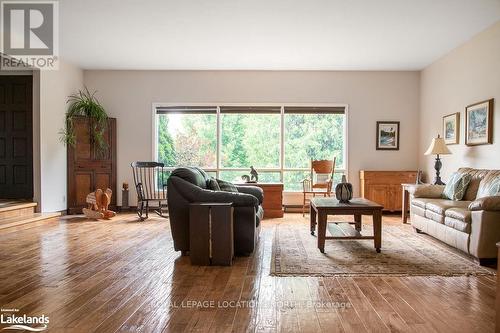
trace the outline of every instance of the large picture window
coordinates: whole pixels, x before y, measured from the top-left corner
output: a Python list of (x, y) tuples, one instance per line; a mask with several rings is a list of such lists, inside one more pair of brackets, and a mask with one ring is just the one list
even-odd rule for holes
[(170, 169), (180, 166), (199, 166), (218, 178), (234, 182), (241, 181), (241, 176), (248, 173), (250, 165), (259, 171), (259, 180), (266, 182), (283, 182), (287, 192), (302, 191), (301, 181), (309, 176), (310, 160), (336, 158), (336, 180), (340, 180), (340, 175), (345, 172), (346, 142), (346, 118), (345, 107), (271, 106), (220, 106), (162, 106), (156, 108), (155, 123), (156, 128), (155, 145), (155, 158), (166, 165)]

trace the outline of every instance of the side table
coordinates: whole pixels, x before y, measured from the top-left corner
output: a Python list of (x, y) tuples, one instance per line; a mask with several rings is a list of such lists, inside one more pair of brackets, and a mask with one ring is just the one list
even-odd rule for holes
[(190, 260), (192, 265), (232, 265), (232, 260), (234, 256), (233, 221), (233, 210), (232, 203), (191, 203), (189, 209)]

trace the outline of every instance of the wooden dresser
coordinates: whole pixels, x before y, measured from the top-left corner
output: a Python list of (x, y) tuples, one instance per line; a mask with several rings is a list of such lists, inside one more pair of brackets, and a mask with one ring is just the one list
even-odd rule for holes
[(243, 186), (255, 186), (259, 187), (263, 190), (264, 194), (263, 206), (264, 212), (264, 218), (280, 218), (284, 216), (283, 207), (283, 191), (284, 187), (283, 183), (239, 183), (236, 185)]
[(417, 171), (376, 171), (360, 170), (360, 195), (367, 199), (375, 202), (384, 206), (384, 211), (401, 211), (402, 207), (402, 188), (401, 184), (406, 183), (415, 183), (417, 174)]

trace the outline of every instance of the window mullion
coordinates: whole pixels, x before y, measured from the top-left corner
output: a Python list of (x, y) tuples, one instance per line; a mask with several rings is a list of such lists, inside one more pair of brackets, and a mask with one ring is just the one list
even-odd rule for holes
[(220, 110), (220, 106), (217, 106), (216, 116), (217, 128), (216, 132), (217, 138), (216, 160), (216, 178), (220, 178), (221, 160), (221, 151), (222, 139), (221, 134), (222, 128), (221, 121), (220, 116), (221, 118)]
[(283, 170), (285, 165), (284, 164), (285, 151), (284, 146), (285, 148), (284, 135), (285, 128), (284, 119), (284, 106), (281, 106), (280, 115), (280, 166), (280, 182), (284, 183), (284, 177)]

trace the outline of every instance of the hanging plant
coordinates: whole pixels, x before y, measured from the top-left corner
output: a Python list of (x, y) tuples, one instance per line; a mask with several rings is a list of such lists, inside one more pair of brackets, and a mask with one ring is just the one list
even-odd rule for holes
[(61, 130), (61, 141), (68, 145), (75, 146), (76, 140), (76, 136), (74, 130), (74, 118), (81, 116), (89, 118), (90, 124), (90, 132), (91, 144), (93, 144), (96, 149), (98, 154), (102, 154), (107, 148), (107, 144), (104, 138), (104, 131), (107, 129), (108, 117), (106, 112), (95, 96), (95, 91), (92, 93), (85, 87), (83, 91), (81, 90), (77, 93), (69, 96), (67, 102), (69, 106), (65, 116), (65, 128)]

